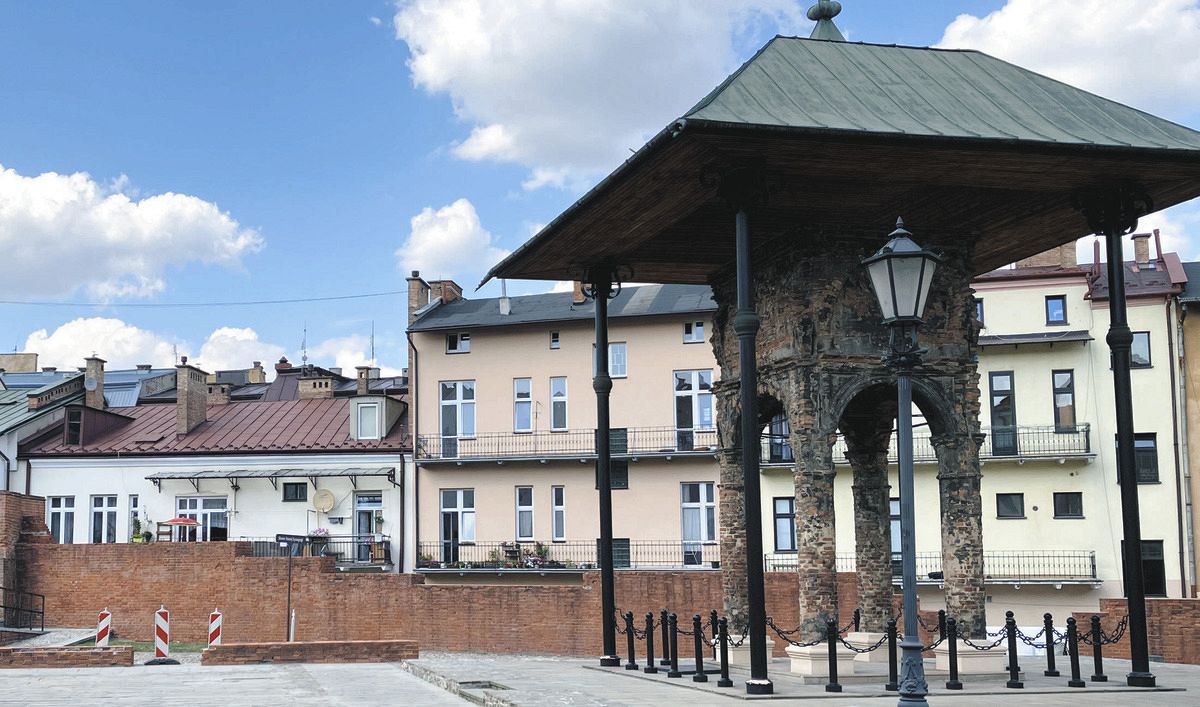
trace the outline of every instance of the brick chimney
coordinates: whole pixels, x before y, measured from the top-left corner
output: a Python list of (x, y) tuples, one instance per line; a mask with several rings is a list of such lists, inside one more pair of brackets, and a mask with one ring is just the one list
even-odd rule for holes
[(1137, 233), (1132, 235), (1134, 246), (1134, 258), (1137, 265), (1142, 266), (1148, 265), (1150, 261), (1149, 254), (1149, 241), (1152, 234), (1148, 233)]
[(274, 367), (277, 373), (279, 372), (291, 370), (293, 367), (287, 359), (286, 357), (281, 357)]
[(84, 402), (86, 407), (101, 410), (105, 409), (104, 388), (104, 369), (105, 361), (95, 356), (85, 358), (85, 375), (84, 382), (85, 398)]
[(452, 280), (436, 280), (429, 283), (431, 291), (431, 297), (436, 299), (440, 298), (443, 304), (447, 304), (462, 298), (462, 288)]
[(572, 303), (576, 305), (582, 304), (587, 300), (584, 294), (583, 283), (576, 279), (573, 284), (573, 296)]
[(211, 382), (206, 384), (207, 393), (206, 396), (206, 404), (213, 405), (226, 404), (230, 402), (230, 393), (231, 385), (227, 383), (221, 383)]
[(302, 373), (298, 385), (298, 395), (300, 400), (333, 398), (333, 377), (327, 375), (312, 368), (306, 368)]
[(248, 383), (265, 383), (266, 381), (264, 368), (261, 361), (254, 361), (252, 368), (248, 371), (247, 380)]
[(207, 391), (207, 373), (187, 363), (187, 357), (184, 356), (176, 367), (176, 435), (185, 435), (206, 421)]
[(371, 366), (356, 366), (357, 379), (356, 394), (360, 396), (369, 394), (369, 389)]
[(1077, 258), (1076, 241), (1071, 241), (1058, 247), (1021, 260), (1016, 263), (1016, 268), (1037, 267), (1077, 268)]
[(408, 284), (408, 323), (411, 324), (415, 319), (415, 313), (429, 303), (431, 291), (430, 285), (425, 282), (420, 276), (420, 272), (414, 269), (407, 280)]

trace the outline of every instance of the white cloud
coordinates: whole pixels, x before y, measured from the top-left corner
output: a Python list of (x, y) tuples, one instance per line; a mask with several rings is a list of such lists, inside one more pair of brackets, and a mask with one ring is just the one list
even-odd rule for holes
[(414, 85), (433, 93), (449, 95), (458, 117), (472, 126), (470, 134), (452, 150), (460, 159), (517, 162), (532, 170), (523, 187), (576, 186), (617, 164), (653, 134), (687, 110), (735, 68), (740, 60), (733, 45), (751, 28), (776, 23), (789, 28), (809, 26), (795, 0), (744, 0), (697, 2), (690, 0), (526, 0), (518, 3), (489, 0), (411, 0), (400, 2), (393, 19), (396, 36), (410, 48), (409, 68)]
[(401, 376), (401, 369), (385, 366), (380, 366), (375, 359), (370, 358), (370, 341), (368, 337), (361, 335), (350, 336), (327, 339), (309, 349), (309, 362), (326, 367), (341, 367), (344, 376), (354, 377), (356, 366), (367, 365), (380, 367), (382, 376)]
[(91, 317), (74, 319), (59, 326), (52, 333), (44, 328), (31, 333), (25, 342), (24, 351), (39, 353), (39, 365), (71, 369), (82, 366), (84, 358), (93, 354), (105, 359), (109, 369), (125, 369), (147, 363), (160, 367), (174, 366), (176, 345), (182, 355), (187, 353), (187, 344), (135, 326), (114, 318)]
[(375, 16), (371, 16), (367, 18), (373, 26), (380, 27), (384, 24), (382, 18)]
[[(408, 238), (395, 254), (403, 271), (420, 270), (427, 279), (458, 278), (479, 275), (484, 270), (508, 255), (508, 251), (496, 246), (492, 235), (483, 227), (472, 203), (463, 197), (436, 210), (428, 206), (411, 219), (411, 230)], [(459, 284), (466, 286), (472, 284), (459, 279)]]
[(274, 362), (284, 355), (286, 349), (282, 346), (261, 341), (257, 332), (251, 328), (220, 327), (212, 332), (204, 343), (195, 357), (193, 363), (204, 370), (211, 372), (222, 370), (242, 369), (250, 367), (254, 361), (263, 362), (265, 368), (270, 370)]
[(84, 286), (90, 297), (107, 301), (120, 298), (153, 296), (165, 290), (164, 272), (193, 262), (230, 268), (240, 267), (244, 256), (259, 251), (265, 242), (256, 230), (244, 227), (215, 204), (193, 196), (168, 192), (139, 199), (124, 174), (103, 186), (83, 171), (67, 175), (49, 172), (30, 178), (0, 165), (0, 251), (5, 254), (6, 277), (0, 280), (0, 291), (9, 296), (66, 295)]
[(1177, 119), (1200, 115), (1200, 51), (1200, 4), (1195, 0), (1076, 0), (1072, 2), (1048, 2), (1044, 0), (1009, 0), (1004, 7), (983, 17), (961, 14), (947, 27), (938, 46), (976, 49), (1104, 96)]

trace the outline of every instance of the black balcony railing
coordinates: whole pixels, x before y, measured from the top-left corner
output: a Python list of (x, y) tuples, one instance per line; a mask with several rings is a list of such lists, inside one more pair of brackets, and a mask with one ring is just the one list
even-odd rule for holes
[[(590, 429), (552, 432), (512, 433), (481, 433), (469, 438), (428, 435), (418, 435), (415, 453), (418, 460), (463, 460), (577, 458), (590, 458), (595, 456), (595, 431)], [(612, 454), (617, 458), (644, 455), (665, 456), (679, 454), (710, 454), (717, 449), (717, 435), (715, 429), (678, 429), (674, 427), (648, 427), (644, 428), (620, 428), (612, 430)]]
[(3, 628), (24, 629), (44, 631), (45, 613), (45, 599), (43, 595), (12, 589), (0, 587), (0, 624)]
[[(429, 570), (517, 570), (534, 571), (599, 569), (597, 543), (587, 541), (547, 542), (478, 541), (474, 542), (428, 541), (419, 543), (417, 568)], [(614, 537), (613, 544), (614, 569), (699, 569), (719, 567), (719, 545), (715, 543), (668, 541), (635, 541)]]
[[(1094, 551), (989, 551), (983, 553), (985, 579), (1000, 582), (1094, 581), (1098, 578)], [(915, 556), (918, 581), (939, 581), (942, 577), (942, 556), (935, 552), (920, 552)], [(766, 571), (785, 572), (794, 572), (798, 569), (796, 553), (770, 553), (764, 556)], [(855, 555), (838, 555), (836, 559), (837, 572), (856, 572)], [(893, 577), (900, 578), (900, 563), (898, 558), (894, 558), (892, 564)]]
[(257, 557), (286, 557), (290, 552), (299, 557), (332, 557), (338, 566), (392, 565), (390, 536), (383, 534), (309, 536), (304, 543), (288, 547), (282, 546), (272, 537), (237, 537), (236, 541), (250, 542), (253, 555)]

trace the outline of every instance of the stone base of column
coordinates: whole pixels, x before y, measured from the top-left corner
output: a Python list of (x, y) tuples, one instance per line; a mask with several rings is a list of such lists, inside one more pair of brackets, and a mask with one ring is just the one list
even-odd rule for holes
[[(749, 668), (751, 663), (750, 652), (750, 640), (747, 636), (739, 638), (731, 636), (728, 651), (728, 661), (731, 666), (735, 666)], [(774, 641), (769, 637), (765, 637), (766, 653), (769, 664), (773, 656)], [(732, 644), (742, 639), (742, 644), (736, 647)]]
[[(795, 675), (819, 677), (829, 677), (829, 650), (826, 642), (812, 646), (802, 647), (789, 645), (785, 651), (790, 660), (790, 672)], [(839, 645), (836, 652), (837, 667), (839, 679), (854, 675), (854, 653), (843, 646)]]
[[(1007, 674), (1007, 652), (1001, 648), (983, 651), (975, 649), (960, 640), (957, 647), (957, 653), (958, 671), (960, 675), (1000, 675)], [(949, 645), (943, 641), (943, 644), (933, 649), (935, 656), (935, 670), (949, 672)]]
[[(886, 634), (882, 633), (862, 632), (851, 632), (846, 635), (845, 641), (859, 649), (867, 649), (877, 644)], [(885, 640), (880, 646), (871, 652), (855, 654), (854, 661), (862, 663), (875, 663), (888, 664), (887, 644)]]

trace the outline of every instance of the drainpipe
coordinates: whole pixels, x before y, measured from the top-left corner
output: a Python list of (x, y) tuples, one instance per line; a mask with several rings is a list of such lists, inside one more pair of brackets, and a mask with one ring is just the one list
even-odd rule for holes
[[(414, 560), (420, 557), (420, 519), (419, 466), (416, 460), (418, 433), (419, 429), (418, 422), (417, 389), (416, 382), (418, 378), (418, 351), (415, 345), (411, 332), (406, 331), (410, 354), (409, 361), (408, 381), (409, 391), (409, 431), (412, 442), (414, 460), (413, 471), (414, 530), (413, 528), (415, 555)], [(401, 496), (403, 505), (404, 494), (402, 485)], [(405, 527), (401, 526), (401, 532), (403, 532)], [(402, 464), (403, 466), (403, 454), (401, 454)], [(404, 569), (403, 563), (400, 570)], [(403, 548), (401, 554), (403, 558)]]
[(1172, 431), (1178, 516), (1177, 521), (1179, 552), (1179, 566), (1181, 582), (1181, 598), (1187, 598), (1189, 593), (1190, 577), (1187, 571), (1187, 559), (1189, 554), (1185, 545), (1184, 514), (1187, 510), (1184, 503), (1183, 469), (1181, 461), (1180, 426), (1180, 417), (1178, 411), (1178, 385), (1176, 378), (1175, 335), (1177, 331), (1174, 313), (1175, 299), (1168, 296), (1164, 311), (1166, 319), (1172, 406)]
[(12, 468), (12, 460), (2, 451), (0, 451), (0, 456), (3, 460), (4, 483), (3, 487), (4, 491), (9, 489), (10, 475), (13, 470)]

